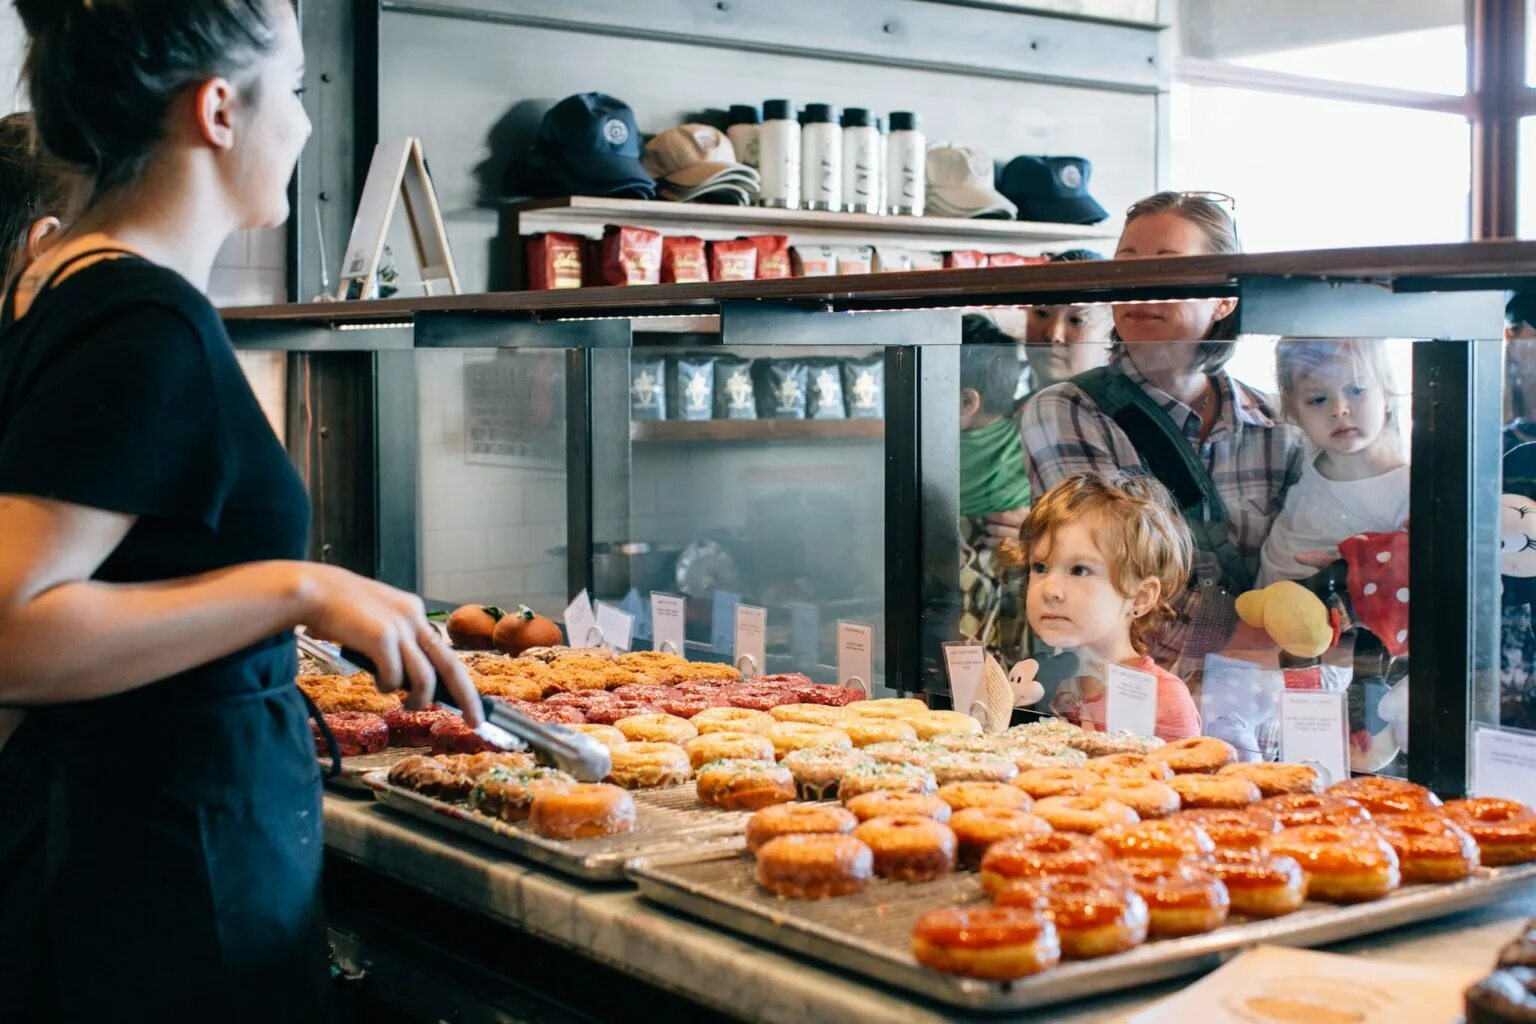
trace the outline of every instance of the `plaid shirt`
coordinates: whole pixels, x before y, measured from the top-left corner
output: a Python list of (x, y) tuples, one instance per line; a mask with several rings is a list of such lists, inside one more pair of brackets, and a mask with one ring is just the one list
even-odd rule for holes
[[(1300, 478), (1304, 454), (1301, 432), (1282, 421), (1273, 397), (1234, 380), (1223, 370), (1209, 376), (1220, 398), (1219, 416), (1203, 444), (1199, 439), (1201, 420), (1194, 410), (1150, 383), (1122, 351), (1111, 363), (1155, 399), (1202, 457), (1217, 492), (1227, 507), (1229, 534), (1256, 578), (1262, 545), (1282, 507), (1285, 491)], [(1040, 495), (1069, 475), (1092, 472), (1142, 471), (1141, 460), (1130, 438), (1075, 385), (1064, 381), (1032, 396), (1022, 410), (1021, 432), (1033, 494)], [(1206, 654), (1221, 650), (1237, 622), (1233, 595), (1219, 588), (1220, 570), (1214, 555), (1197, 549), (1190, 584), (1174, 603), (1179, 618), (1153, 642), (1150, 655), (1196, 689)]]

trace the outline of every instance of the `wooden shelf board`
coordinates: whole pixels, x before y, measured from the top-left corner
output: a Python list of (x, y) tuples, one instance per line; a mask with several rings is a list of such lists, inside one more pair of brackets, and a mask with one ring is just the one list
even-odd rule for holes
[(768, 420), (636, 421), (631, 423), (631, 441), (637, 443), (654, 443), (747, 442), (817, 440), (881, 440), (885, 434), (885, 420), (866, 419), (823, 420)]

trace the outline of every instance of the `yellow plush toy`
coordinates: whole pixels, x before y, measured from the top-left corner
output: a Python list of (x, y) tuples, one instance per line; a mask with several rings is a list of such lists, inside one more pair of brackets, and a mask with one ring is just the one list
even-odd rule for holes
[(1260, 590), (1249, 591), (1236, 598), (1236, 610), (1242, 621), (1253, 627), (1263, 629), (1283, 651), (1300, 658), (1320, 657), (1337, 639), (1335, 625), (1324, 603), (1314, 594), (1294, 581), (1284, 580), (1272, 584)]

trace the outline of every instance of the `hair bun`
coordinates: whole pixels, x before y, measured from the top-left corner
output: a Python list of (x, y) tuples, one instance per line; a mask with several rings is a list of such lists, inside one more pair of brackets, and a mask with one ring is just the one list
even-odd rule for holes
[(14, 0), (14, 6), (28, 34), (35, 37), (51, 29), (61, 26), (72, 13), (84, 10), (91, 0)]

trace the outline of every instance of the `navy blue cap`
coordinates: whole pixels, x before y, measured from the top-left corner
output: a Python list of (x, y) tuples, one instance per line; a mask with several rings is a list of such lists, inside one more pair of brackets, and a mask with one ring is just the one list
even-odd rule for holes
[(1107, 211), (1088, 194), (1091, 165), (1088, 160), (1078, 157), (1019, 156), (1008, 163), (999, 176), (997, 189), (1018, 207), (1018, 220), (1075, 224), (1093, 224), (1108, 218)]
[(610, 195), (614, 192), (655, 187), (642, 162), (643, 143), (632, 109), (621, 100), (601, 93), (583, 93), (571, 96), (559, 102), (545, 114), (535, 143), (536, 161), (541, 170), (568, 185), (572, 194)]

